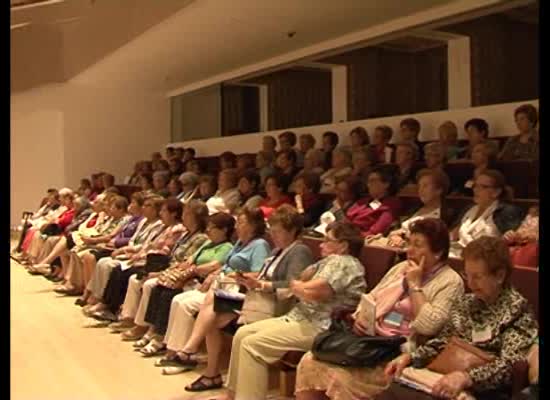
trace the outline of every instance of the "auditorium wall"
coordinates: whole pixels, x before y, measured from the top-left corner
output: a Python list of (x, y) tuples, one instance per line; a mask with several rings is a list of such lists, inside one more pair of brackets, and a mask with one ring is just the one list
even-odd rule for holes
[(120, 91), (69, 83), (42, 87), (11, 96), (11, 224), (17, 223), (23, 210), (34, 210), (48, 187), (68, 186), (74, 188), (78, 187), (79, 180), (97, 171), (107, 171), (114, 174), (119, 183), (130, 171), (135, 161), (150, 157), (150, 153), (170, 140), (169, 129), (170, 114), (169, 101), (162, 92)]
[[(521, 104), (530, 103), (538, 107), (538, 100), (531, 101), (517, 102), (462, 109), (458, 109), (409, 115), (403, 115), (331, 124), (291, 128), (292, 131), (298, 134), (305, 133), (311, 133), (317, 140), (319, 146), (321, 142), (322, 134), (326, 131), (330, 130), (339, 134), (341, 144), (349, 144), (348, 135), (350, 130), (357, 126), (363, 126), (372, 135), (375, 127), (384, 124), (391, 126), (394, 130), (394, 136), (393, 141), (395, 141), (399, 123), (402, 119), (412, 116), (418, 119), (422, 125), (420, 141), (428, 141), (437, 139), (437, 127), (446, 120), (450, 120), (456, 123), (459, 129), (459, 138), (464, 138), (463, 125), (469, 118), (480, 117), (486, 119), (490, 125), (490, 137), (509, 136), (518, 132), (515, 126), (513, 111)], [(236, 153), (256, 153), (261, 146), (262, 137), (266, 135), (278, 135), (282, 130), (273, 131), (227, 137), (222, 140), (216, 139), (210, 139), (172, 143), (176, 145), (195, 148), (198, 156), (214, 156), (226, 151), (232, 151)]]

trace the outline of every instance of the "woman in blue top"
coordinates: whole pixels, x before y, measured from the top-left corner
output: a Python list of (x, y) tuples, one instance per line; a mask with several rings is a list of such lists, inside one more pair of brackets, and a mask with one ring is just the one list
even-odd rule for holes
[(222, 279), (226, 280), (236, 277), (236, 272), (259, 272), (266, 258), (270, 256), (271, 250), (269, 244), (262, 238), (266, 228), (263, 213), (258, 209), (243, 208), (238, 214), (235, 227), (238, 239), (228, 256), (224, 265), (209, 263), (196, 267), (196, 274), (205, 280), (194, 290), (190, 290), (174, 297), (172, 301), (168, 325), (164, 341), (169, 349), (165, 358), (156, 363), (157, 366), (163, 366), (178, 365), (178, 357), (185, 361), (194, 356), (208, 332), (202, 329), (193, 329), (196, 315), (203, 304), (212, 304), (214, 297), (214, 290), (217, 286), (217, 281)]

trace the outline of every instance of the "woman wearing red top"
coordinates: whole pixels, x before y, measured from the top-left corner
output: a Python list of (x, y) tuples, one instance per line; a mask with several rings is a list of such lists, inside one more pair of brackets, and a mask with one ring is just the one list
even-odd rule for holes
[(263, 213), (265, 219), (268, 219), (273, 211), (283, 204), (293, 204), (289, 196), (283, 192), (283, 183), (280, 175), (275, 174), (267, 177), (265, 182), (266, 198), (260, 202), (259, 207)]
[(370, 173), (367, 180), (368, 193), (367, 197), (359, 200), (347, 210), (346, 216), (348, 220), (359, 227), (364, 237), (368, 237), (379, 234), (385, 234), (392, 224), (399, 216), (401, 205), (400, 200), (395, 197), (397, 190), (397, 178), (394, 167), (390, 165), (382, 165), (374, 168)]

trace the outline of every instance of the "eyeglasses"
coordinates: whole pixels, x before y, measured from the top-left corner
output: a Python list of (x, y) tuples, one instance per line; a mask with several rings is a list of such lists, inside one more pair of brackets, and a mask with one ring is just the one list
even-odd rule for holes
[(326, 235), (323, 241), (326, 243), (339, 243), (340, 241), (340, 240), (333, 238), (331, 238), (327, 236)]

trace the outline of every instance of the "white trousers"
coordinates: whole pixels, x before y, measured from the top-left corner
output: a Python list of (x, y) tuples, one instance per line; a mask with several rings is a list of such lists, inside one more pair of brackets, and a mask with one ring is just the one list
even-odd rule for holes
[(188, 290), (176, 296), (172, 299), (168, 325), (164, 341), (169, 350), (178, 351), (182, 350), (192, 333), (195, 317), (204, 301), (206, 294), (197, 290)]
[(110, 257), (105, 257), (100, 259), (97, 263), (86, 289), (89, 290), (96, 299), (102, 299), (104, 291), (108, 282), (110, 275), (113, 269), (120, 264), (120, 262)]
[(152, 289), (159, 283), (157, 278), (146, 280), (145, 282), (136, 278), (136, 274), (130, 276), (128, 288), (122, 308), (122, 312), (121, 315), (123, 319), (134, 319), (135, 324), (142, 326), (149, 326), (149, 324), (144, 320)]

